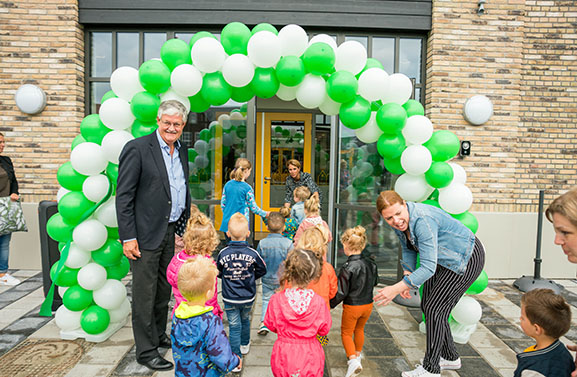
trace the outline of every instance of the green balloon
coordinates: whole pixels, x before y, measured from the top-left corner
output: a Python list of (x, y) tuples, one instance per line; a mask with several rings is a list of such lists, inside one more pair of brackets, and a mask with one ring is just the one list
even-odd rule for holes
[(80, 125), (80, 130), (81, 134), (86, 141), (101, 144), (103, 137), (111, 130), (102, 123), (98, 114), (90, 114), (83, 119)]
[(198, 154), (193, 148), (188, 148), (188, 160), (190, 161), (194, 161), (195, 157), (199, 155)]
[(248, 104), (247, 103), (243, 103), (240, 107), (240, 109), (239, 109), (242, 114), (246, 116), (247, 111), (248, 107)]
[(117, 184), (118, 176), (118, 164), (114, 164), (110, 162), (109, 162), (107, 166), (105, 171), (111, 182), (115, 185)]
[(66, 223), (75, 226), (79, 224), (84, 214), (94, 207), (95, 203), (87, 199), (83, 193), (78, 191), (71, 191), (63, 196), (58, 203), (58, 211)]
[(68, 242), (72, 237), (72, 232), (74, 227), (64, 222), (62, 217), (58, 212), (49, 219), (46, 225), (47, 232), (50, 237), (54, 240), (58, 242)]
[(194, 199), (202, 199), (206, 198), (206, 191), (201, 187), (197, 185), (190, 187), (191, 197)]
[(231, 87), (231, 99), (235, 101), (235, 102), (242, 103), (250, 101), (255, 95), (252, 87), (249, 83), (249, 85), (242, 87)]
[(382, 106), (383, 105), (381, 101), (380, 100), (378, 101), (371, 102), (371, 111), (373, 111), (377, 112)]
[(376, 116), (376, 120), (377, 124), (382, 131), (386, 134), (393, 135), (400, 133), (405, 124), (407, 117), (406, 113), (402, 106), (398, 104), (394, 103), (386, 103), (378, 110)]
[(225, 104), (231, 97), (231, 89), (230, 85), (226, 82), (221, 72), (215, 72), (206, 74), (203, 79), (203, 83), (200, 92), (202, 96), (206, 101), (212, 105), (217, 106)]
[(116, 94), (111, 90), (110, 90), (104, 94), (101, 100), (101, 104), (105, 102), (107, 100), (113, 98), (118, 98)]
[(477, 232), (479, 225), (478, 221), (475, 216), (468, 211), (464, 212), (464, 213), (456, 215), (450, 215), (452, 216), (459, 221), (468, 228), (475, 234)]
[(422, 202), (422, 204), (425, 204), (437, 207), (437, 208), (441, 208), (441, 207), (437, 200), (427, 199)]
[(402, 105), (406, 112), (408, 117), (415, 115), (423, 115), (424, 117), (424, 108), (422, 104), (418, 101), (413, 99), (410, 99)]
[(148, 135), (155, 131), (158, 127), (157, 123), (155, 121), (149, 122), (144, 122), (137, 119), (133, 122), (131, 129), (131, 134), (136, 138)]
[[(405, 173), (405, 171), (401, 164), (400, 157), (396, 157), (398, 158), (392, 158), (390, 159), (384, 158), (384, 163), (385, 167), (391, 174), (400, 175)], [(378, 145), (377, 143), (377, 147), (378, 149)], [(384, 147), (386, 146), (381, 146)]]
[(402, 134), (392, 135), (382, 134), (379, 138), (377, 142), (377, 148), (378, 152), (385, 160), (385, 161), (397, 158), (399, 158), (406, 147), (406, 143), (404, 138)]
[(478, 294), (485, 290), (487, 288), (488, 284), (488, 277), (487, 273), (483, 270), (479, 276), (468, 289), (465, 294)]
[(144, 91), (135, 94), (132, 99), (130, 104), (131, 110), (136, 119), (144, 123), (150, 123), (155, 121), (157, 117), (158, 109), (160, 105), (160, 99), (157, 95)]
[(228, 55), (239, 54), (247, 55), (247, 48), (248, 42), (251, 36), (251, 30), (247, 26), (240, 22), (231, 22), (225, 26), (222, 30), (221, 34), (220, 41)]
[(251, 34), (253, 35), (260, 31), (269, 31), (276, 35), (278, 35), (278, 30), (272, 25), (268, 23), (259, 23), (259, 24), (255, 26), (252, 30)]
[(81, 134), (78, 134), (73, 140), (71, 144), (71, 151), (78, 145), (83, 143), (87, 141), (86, 140)]
[(368, 121), (370, 117), (371, 112), (370, 103), (365, 99), (357, 95), (354, 99), (348, 102), (341, 105), (339, 112), (340, 119), (343, 124), (347, 127), (353, 129), (357, 129), (363, 127)]
[(170, 39), (164, 43), (161, 49), (160, 54), (161, 59), (171, 71), (178, 66), (182, 64), (192, 64), (191, 55), (191, 49), (189, 45), (182, 40), (178, 39)]
[(428, 199), (431, 200), (433, 200), (438, 201), (439, 195), (439, 191), (440, 190), (436, 189), (429, 195)]
[(92, 251), (92, 259), (97, 263), (104, 267), (108, 267), (113, 266), (119, 264), (123, 255), (123, 247), (121, 243), (116, 239), (108, 239), (104, 245), (100, 248), (96, 250)]
[(85, 309), (91, 305), (93, 300), (93, 295), (92, 291), (85, 289), (78, 285), (75, 285), (68, 288), (64, 294), (62, 298), (63, 305), (68, 309), (72, 311), (81, 311)]
[(303, 62), (306, 70), (312, 74), (317, 75), (321, 75), (329, 73), (333, 71), (336, 58), (335, 53), (331, 46), (323, 42), (316, 42), (309, 46), (305, 51), (302, 57)]
[(203, 113), (204, 112), (210, 108), (210, 104), (202, 97), (201, 93), (197, 93), (196, 95), (188, 97), (189, 99), (191, 110), (193, 112), (199, 113)]
[(86, 333), (94, 335), (99, 334), (106, 330), (110, 322), (110, 316), (109, 312), (105, 309), (96, 305), (92, 305), (86, 309), (82, 312), (80, 321), (81, 327)]
[(291, 87), (298, 85), (302, 82), (304, 78), (306, 73), (304, 64), (302, 60), (298, 57), (294, 56), (286, 56), (281, 58), (277, 64), (276, 69), (277, 78), (283, 85)]
[(70, 161), (68, 161), (59, 167), (57, 174), (57, 180), (61, 186), (68, 190), (73, 191), (81, 191), (84, 182), (88, 177), (79, 173), (74, 170)]
[(207, 129), (202, 129), (199, 133), (199, 138), (204, 141), (209, 142), (209, 141), (211, 137), (210, 131)]
[(246, 126), (242, 125), (239, 125), (236, 131), (238, 137), (242, 139), (246, 138), (246, 135), (247, 131)]
[(161, 61), (155, 60), (148, 60), (141, 65), (139, 69), (139, 77), (142, 87), (147, 91), (154, 94), (164, 93), (170, 88), (171, 84), (170, 80), (171, 72), (168, 66)]
[(451, 159), (456, 156), (460, 149), (460, 142), (457, 136), (453, 132), (446, 130), (439, 130), (434, 132), (432, 137), (423, 145), (428, 148), (431, 153), (433, 161), (446, 161)]
[(106, 267), (105, 268), (107, 272), (107, 279), (111, 279), (120, 280), (124, 278), (128, 273), (130, 269), (130, 265), (129, 260), (125, 257), (121, 257), (120, 263), (117, 264), (117, 265)]
[(343, 103), (349, 102), (355, 98), (357, 92), (358, 86), (357, 80), (353, 74), (347, 71), (337, 71), (331, 75), (327, 82), (327, 92), (330, 98), (336, 102)]
[(57, 269), (59, 262), (56, 262), (51, 268), (49, 273), (52, 280), (56, 285), (64, 287), (70, 287), (74, 286), (78, 284), (77, 277), (79, 269), (71, 269), (64, 265), (62, 267), (59, 271)]
[(256, 96), (265, 99), (273, 97), (277, 92), (280, 86), (279, 80), (278, 79), (274, 68), (263, 68), (257, 67), (255, 70), (255, 74), (253, 79), (250, 84)]
[(218, 123), (212, 123), (209, 127), (209, 131), (212, 139), (217, 137), (217, 133), (219, 132), (222, 134), (223, 129), (221, 125)]
[(361, 76), (363, 72), (371, 68), (379, 68), (384, 70), (384, 68), (381, 62), (378, 60), (374, 58), (368, 58), (364, 67), (361, 72), (359, 72), (356, 76), (357, 80)]
[(433, 187), (437, 188), (441, 188), (445, 187), (449, 185), (453, 179), (454, 173), (452, 168), (449, 164), (445, 162), (441, 162), (437, 161), (432, 163), (430, 168), (425, 174), (426, 182)]
[(219, 40), (212, 33), (204, 31), (200, 31), (202, 32), (195, 33), (194, 35), (189, 42), (190, 47), (192, 47), (196, 41), (197, 41), (202, 38), (208, 37)]
[(118, 240), (119, 238), (118, 227), (106, 227), (108, 236), (109, 240), (110, 239)]

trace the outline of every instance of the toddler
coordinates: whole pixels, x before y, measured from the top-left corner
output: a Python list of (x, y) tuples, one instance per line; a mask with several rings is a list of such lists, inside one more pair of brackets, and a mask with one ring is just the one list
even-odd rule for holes
[(294, 238), (295, 245), (298, 241), (298, 240), (302, 235), (304, 231), (308, 229), (313, 227), (320, 226), (326, 229), (328, 235), (327, 242), (328, 243), (332, 241), (332, 235), (329, 227), (327, 223), (321, 218), (320, 213), (320, 203), (318, 197), (313, 195), (305, 201), (304, 206), (305, 213), (306, 217), (300, 224)]
[(271, 369), (275, 377), (308, 376), (323, 376), (325, 356), (322, 347), (314, 336), (325, 336), (329, 332), (332, 322), (330, 313), (322, 298), (310, 289), (306, 288), (311, 282), (319, 277), (321, 271), (320, 262), (310, 250), (295, 249), (290, 251), (284, 264), (284, 269), (280, 282), (283, 287), (290, 287), (276, 293), (271, 297), (264, 321), (265, 326), (273, 332), (277, 333), (278, 337), (274, 344), (271, 356)]
[(311, 195), (310, 190), (305, 186), (300, 186), (294, 189), (293, 196), (294, 204), (291, 210), (290, 216), (294, 218), (298, 224), (297, 227), (303, 221), (305, 217), (304, 206), (304, 201), (308, 199)]
[(284, 224), (284, 230), (282, 233), (282, 235), (292, 241), (299, 225), (296, 219), (291, 216), (291, 209), (288, 207), (283, 207), (278, 211), (283, 218)]

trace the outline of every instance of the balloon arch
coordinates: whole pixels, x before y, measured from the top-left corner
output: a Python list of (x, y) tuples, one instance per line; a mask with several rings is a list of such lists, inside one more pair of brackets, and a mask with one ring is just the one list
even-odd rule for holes
[[(104, 95), (99, 113), (86, 116), (80, 124), (80, 133), (72, 143), (70, 159), (58, 169), (57, 178), (61, 186), (58, 196), (58, 212), (48, 221), (47, 230), (50, 237), (59, 242), (62, 258), (51, 268), (51, 276), (63, 298), (63, 305), (56, 311), (56, 322), (65, 338), (84, 337), (88, 340), (102, 341), (123, 325), (130, 311), (125, 288), (120, 281), (129, 272), (129, 264), (119, 242), (114, 195), (118, 170), (118, 158), (123, 147), (130, 139), (155, 132), (157, 111), (162, 100), (179, 100), (191, 112), (204, 112), (211, 106), (222, 106), (231, 99), (242, 104), (255, 97), (268, 98), (276, 96), (285, 101), (295, 100), (306, 109), (317, 108), (326, 115), (338, 115), (343, 125), (353, 130), (360, 141), (369, 144), (374, 143), (386, 169), (398, 177), (394, 189), (406, 200), (424, 202), (442, 208), (476, 232), (479, 223), (468, 211), (472, 203), (472, 191), (465, 185), (466, 173), (460, 165), (447, 161), (456, 156), (460, 148), (459, 138), (450, 131), (434, 129), (420, 102), (409, 99), (413, 91), (411, 80), (401, 73), (388, 74), (378, 60), (369, 58), (363, 45), (356, 41), (347, 41), (338, 46), (332, 37), (322, 34), (309, 38), (305, 30), (294, 23), (278, 30), (269, 24), (259, 24), (251, 30), (242, 23), (232, 22), (223, 28), (219, 40), (209, 32), (197, 32), (189, 43), (176, 39), (166, 41), (160, 51), (161, 58), (144, 62), (139, 68), (119, 67), (110, 76), (111, 91)], [(211, 150), (210, 133), (220, 126), (223, 149), (246, 135), (246, 126), (233, 127), (229, 121), (243, 121), (242, 113), (235, 111), (212, 124), (189, 151), (190, 162), (200, 170), (208, 164), (207, 154)], [(42, 314), (50, 315), (51, 298), (43, 304)], [(192, 195), (201, 198), (205, 190)]]

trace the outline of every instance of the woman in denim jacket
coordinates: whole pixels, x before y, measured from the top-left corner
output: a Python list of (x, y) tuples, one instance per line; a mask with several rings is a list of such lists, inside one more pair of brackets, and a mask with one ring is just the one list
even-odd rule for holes
[[(485, 256), (482, 244), (470, 230), (441, 209), (426, 204), (406, 202), (394, 191), (383, 191), (377, 199), (377, 210), (385, 220), (394, 230), (401, 242), (403, 259), (401, 263), (404, 271), (404, 279), (393, 285), (380, 289), (374, 300), (379, 301), (379, 305), (386, 305), (399, 294), (406, 299), (410, 297), (410, 289), (423, 285), (421, 308), (425, 316), (426, 322), (427, 349), (422, 365), (418, 365), (415, 370), (401, 373), (405, 377), (415, 377), (440, 376), (441, 369), (460, 369), (461, 361), (454, 344), (448, 322), (448, 316), (461, 297), (477, 278), (483, 269)], [(421, 265), (416, 267), (418, 253)]]

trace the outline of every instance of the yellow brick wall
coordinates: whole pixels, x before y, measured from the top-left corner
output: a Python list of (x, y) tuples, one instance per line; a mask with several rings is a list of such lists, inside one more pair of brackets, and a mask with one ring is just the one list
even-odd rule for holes
[[(9, 0), (0, 2), (0, 131), (5, 134), (7, 144), (4, 153), (11, 157), (14, 163), (23, 201), (36, 202), (46, 199), (54, 199), (59, 186), (56, 180), (56, 168), (69, 159), (71, 141), (79, 133), (79, 125), (84, 115), (84, 33), (78, 22), (78, 6), (76, 0)], [(46, 91), (47, 105), (44, 111), (37, 115), (27, 115), (19, 111), (13, 98), (17, 88), (26, 83), (34, 84)]]
[[(436, 129), (451, 129), (462, 140), (470, 140), (472, 144), (472, 155), (460, 161), (468, 173), (468, 185), (473, 190), (475, 211), (534, 212), (537, 208), (538, 189), (547, 189), (545, 205), (561, 192), (577, 185), (577, 48), (577, 3), (573, 1), (488, 0), (485, 5), (486, 13), (477, 15), (477, 1), (465, 0), (434, 0), (433, 5), (433, 27), (428, 40), (427, 53), (426, 110)], [(462, 115), (463, 105), (468, 98), (478, 94), (487, 95), (494, 103), (494, 116), (483, 126), (472, 126), (465, 121)]]

